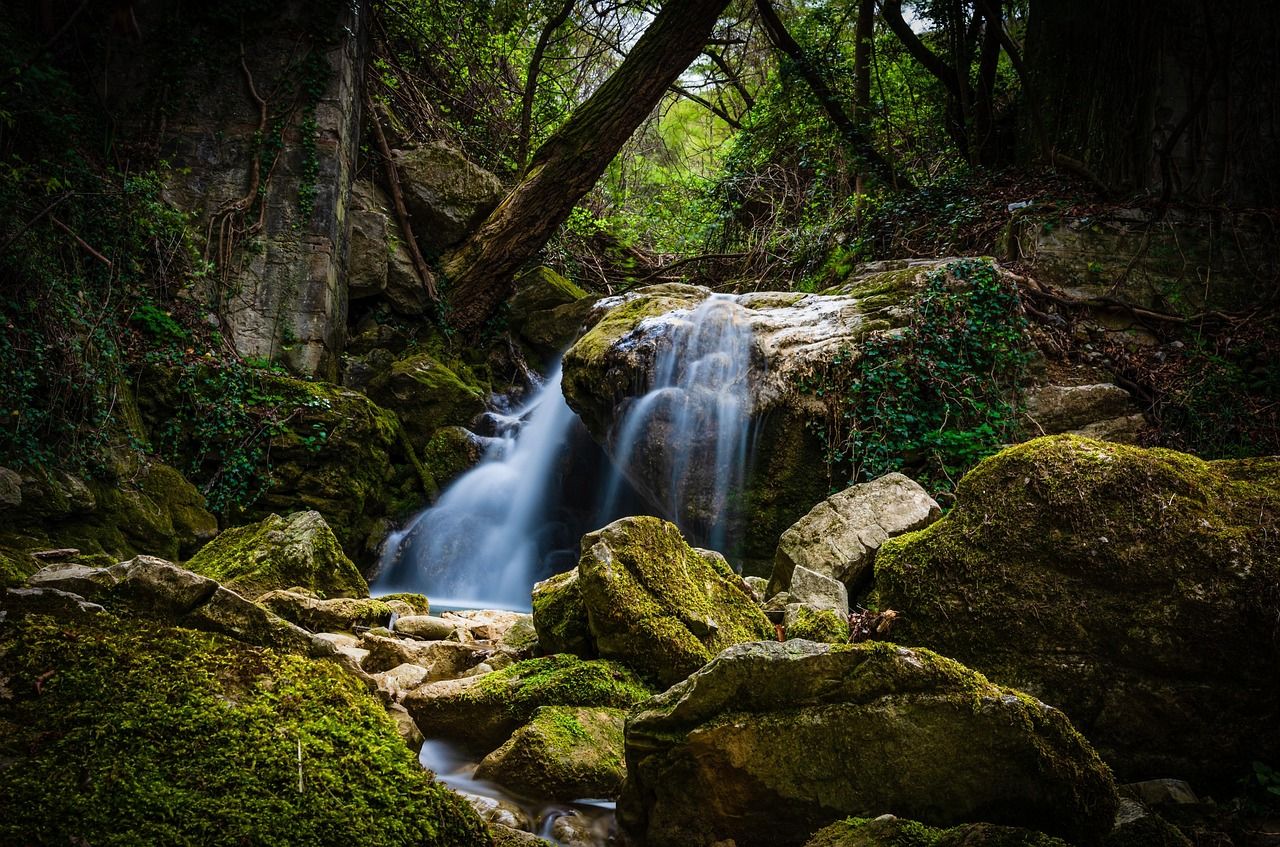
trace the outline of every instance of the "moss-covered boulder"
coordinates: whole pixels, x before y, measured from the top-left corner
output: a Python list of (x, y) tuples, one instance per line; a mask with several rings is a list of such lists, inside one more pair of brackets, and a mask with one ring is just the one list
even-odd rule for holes
[(476, 778), (495, 781), (523, 795), (564, 800), (587, 798), (617, 798), (625, 773), (623, 758), (623, 730), (625, 713), (622, 709), (546, 706), (537, 710), (530, 722), (520, 728), (502, 745), (483, 759), (476, 772)]
[(598, 655), (624, 663), (660, 685), (672, 685), (705, 664), (722, 649), (741, 642), (773, 638), (774, 631), (747, 588), (718, 553), (690, 548), (675, 525), (654, 517), (626, 517), (583, 537), (578, 582), (593, 645)]
[(35, 615), (9, 624), (0, 633), (0, 672), (8, 695), (0, 699), (0, 804), (0, 842), (113, 845), (226, 843), (344, 845), (489, 845), (486, 829), (464, 801), (432, 780), (400, 738), (381, 704), (336, 664), (280, 654), (208, 634), (102, 615), (72, 624)]
[(187, 563), (189, 568), (250, 597), (255, 597), (273, 590), (300, 586), (322, 597), (367, 597), (368, 586), (352, 561), (346, 556), (333, 533), (317, 511), (296, 512), (285, 519), (273, 514), (258, 523), (226, 530), (203, 548)]
[(547, 267), (538, 267), (522, 276), (516, 281), (516, 292), (508, 303), (508, 325), (515, 332), (541, 356), (548, 358), (559, 354), (575, 339), (592, 305), (591, 299), (586, 291)]
[(1280, 599), (1280, 458), (1209, 462), (1168, 450), (1150, 450), (1060, 435), (1012, 447), (984, 461), (960, 482), (957, 507), (930, 528), (885, 542), (876, 561), (876, 586), (881, 606), (902, 612), (893, 637), (927, 646), (972, 665), (999, 682), (1024, 688), (1067, 713), (1123, 778), (1142, 779), (1156, 774), (1187, 779), (1198, 786), (1222, 785), (1247, 770), (1250, 760), (1280, 760), (1280, 735), (1275, 730), (1275, 715), (1280, 712), (1280, 644), (1275, 637)]
[(806, 843), (804, 847), (1071, 847), (1060, 839), (1030, 830), (982, 823), (965, 824), (947, 829), (930, 827), (915, 821), (906, 820), (888, 815), (872, 819), (851, 818), (831, 824), (818, 832)]
[(432, 142), (401, 150), (392, 151), (407, 206), (414, 222), (415, 233), (423, 249), (439, 251), (460, 241), (497, 205), (502, 196), (502, 185), (498, 178), (471, 162), (460, 150), (439, 142)]
[(619, 804), (619, 822), (629, 836), (651, 847), (703, 845), (730, 838), (740, 847), (784, 847), (803, 844), (815, 830), (848, 815), (873, 817), (887, 812), (941, 827), (975, 820), (1034, 828), (1083, 844), (1096, 844), (1111, 827), (1118, 801), (1109, 770), (1061, 712), (1017, 691), (996, 686), (977, 673), (929, 651), (879, 643), (836, 646), (790, 641), (743, 644), (728, 649), (686, 680), (645, 703), (630, 715), (626, 729), (627, 784)]
[(295, 590), (273, 590), (259, 596), (257, 602), (281, 617), (314, 632), (349, 632), (358, 627), (386, 626), (395, 612), (393, 606), (381, 600), (366, 597), (360, 598), (336, 597), (332, 599), (320, 599), (310, 592)]
[(436, 430), (420, 452), (421, 464), (441, 492), (453, 481), (480, 462), (486, 449), (485, 441), (462, 426), (443, 426)]
[(547, 653), (570, 653), (584, 657), (592, 657), (595, 651), (579, 584), (579, 571), (576, 567), (571, 570), (551, 577), (534, 585), (532, 592), (532, 618), (540, 647)]
[(454, 370), (429, 352), (418, 351), (396, 361), (387, 372), (374, 378), (368, 385), (368, 395), (382, 407), (395, 412), (416, 449), (424, 448), (434, 432), (441, 427), (454, 425), (465, 426), (484, 410), (488, 392), (468, 379), (469, 373)]
[(28, 567), (23, 551), (57, 548), (75, 548), (85, 560), (109, 563), (144, 553), (175, 559), (189, 554), (217, 533), (217, 519), (206, 509), (203, 495), (177, 469), (128, 449), (111, 453), (102, 477), (84, 479), (60, 470), (30, 469), (20, 474), (7, 472), (20, 481), (14, 496), (0, 503), (0, 545), (12, 549), (15, 574)]
[[(376, 564), (378, 548), (390, 528), (389, 520), (421, 504), (428, 494), (395, 414), (378, 406), (362, 393), (325, 383), (305, 381), (269, 371), (253, 371), (253, 393), (282, 404), (278, 413), (289, 418), (286, 427), (270, 436), (267, 464), (256, 470), (262, 482), (260, 496), (250, 502), (229, 504), (222, 515), (224, 524), (240, 524), (301, 510), (319, 511), (351, 558), (367, 569)], [(144, 371), (138, 399), (151, 432), (172, 432), (173, 450), (211, 479), (220, 472), (220, 450), (210, 455), (210, 445), (197, 439), (188, 422), (195, 411), (190, 393), (192, 380), (181, 369), (152, 366)], [(220, 383), (214, 371), (207, 377), (194, 380), (196, 386)], [(212, 402), (216, 397), (203, 397), (203, 402)]]
[(786, 639), (799, 639), (832, 644), (841, 644), (849, 641), (850, 631), (848, 617), (837, 613), (830, 609), (819, 609), (803, 604), (788, 604), (785, 611), (784, 622)]
[(482, 676), (439, 682), (418, 687), (405, 698), (404, 704), (426, 737), (451, 739), (481, 753), (493, 750), (544, 706), (604, 707), (625, 709), (648, 698), (651, 693), (632, 671), (612, 662), (597, 660), (585, 661), (570, 655), (556, 655), (519, 662)]

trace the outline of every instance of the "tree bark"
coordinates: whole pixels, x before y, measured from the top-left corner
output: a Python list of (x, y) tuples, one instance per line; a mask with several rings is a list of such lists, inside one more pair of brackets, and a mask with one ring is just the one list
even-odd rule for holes
[(619, 67), (535, 153), (523, 177), (484, 222), (445, 263), (451, 324), (462, 333), (474, 334), (512, 292), (514, 273), (540, 249), (569, 215), (578, 200), (589, 192), (614, 156), (703, 48), (728, 0), (668, 0)]

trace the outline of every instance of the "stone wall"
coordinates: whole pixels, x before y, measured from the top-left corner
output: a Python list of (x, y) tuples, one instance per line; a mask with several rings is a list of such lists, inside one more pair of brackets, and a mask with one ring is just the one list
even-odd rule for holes
[[(363, 0), (247, 2), (207, 9), (175, 9), (175, 4), (154, 0), (136, 4), (139, 34), (116, 50), (102, 83), (111, 107), (122, 115), (128, 143), (156, 149), (170, 165), (166, 199), (194, 214), (213, 269), (192, 295), (242, 356), (280, 361), (299, 374), (335, 380), (346, 324), (349, 223), (347, 214), (359, 147), (367, 9)], [(260, 131), (261, 114), (254, 93), (266, 104), (265, 129)], [(257, 192), (252, 172), (256, 154), (260, 162)]]

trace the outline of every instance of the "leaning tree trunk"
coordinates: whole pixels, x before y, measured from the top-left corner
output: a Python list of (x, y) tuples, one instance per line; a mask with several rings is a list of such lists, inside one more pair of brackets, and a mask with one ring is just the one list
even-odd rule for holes
[(522, 178), (484, 222), (445, 263), (451, 325), (466, 334), (476, 331), (512, 292), (514, 272), (540, 249), (569, 215), (578, 200), (590, 190), (616, 154), (705, 45), (718, 18), (730, 0), (668, 0), (620, 66), (536, 152)]

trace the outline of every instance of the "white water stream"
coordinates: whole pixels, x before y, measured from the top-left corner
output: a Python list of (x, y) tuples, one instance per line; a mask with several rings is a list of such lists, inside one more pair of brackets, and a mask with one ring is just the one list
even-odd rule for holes
[(528, 612), (532, 582), (543, 577), (542, 560), (549, 552), (548, 528), (559, 500), (558, 465), (575, 416), (562, 397), (560, 371), (558, 366), (525, 406), (508, 416), (498, 418), (504, 430), (490, 445), (480, 463), (445, 490), (439, 501), (387, 540), (379, 579), (372, 588), (375, 595), (406, 591), (427, 594), (435, 608), (505, 609)]

